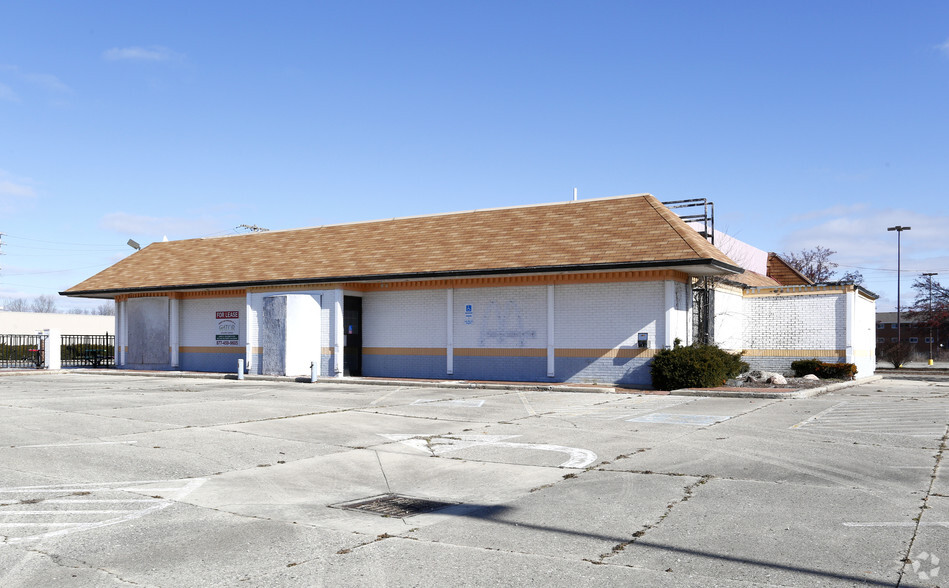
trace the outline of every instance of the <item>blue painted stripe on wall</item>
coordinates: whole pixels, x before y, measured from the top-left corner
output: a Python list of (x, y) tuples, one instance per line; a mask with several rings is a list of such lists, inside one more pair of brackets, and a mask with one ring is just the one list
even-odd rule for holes
[(440, 379), (457, 377), (447, 375), (447, 365), (445, 356), (399, 355), (375, 355), (363, 354), (362, 359), (362, 375), (368, 377), (394, 377)]
[(179, 353), (179, 366), (181, 370), (188, 371), (236, 373), (238, 366), (238, 360), (243, 359), (244, 355), (236, 354), (198, 353)]
[(579, 383), (600, 383), (650, 387), (652, 381), (650, 370), (652, 359), (630, 358), (591, 358), (557, 357), (555, 361), (555, 374), (557, 381)]
[[(558, 379), (547, 377), (547, 361), (545, 357), (516, 357), (470, 356), (455, 356), (453, 360), (454, 373), (452, 377), (457, 379), (546, 382), (554, 382)], [(439, 358), (444, 362), (446, 358)]]

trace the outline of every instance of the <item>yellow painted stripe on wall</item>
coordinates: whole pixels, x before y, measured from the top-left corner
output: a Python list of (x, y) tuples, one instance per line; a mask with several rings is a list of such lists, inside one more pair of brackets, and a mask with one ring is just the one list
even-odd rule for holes
[(831, 357), (846, 358), (846, 350), (812, 349), (747, 349), (742, 353), (748, 357)]
[[(557, 349), (555, 353), (556, 357), (604, 358), (653, 358), (657, 349), (621, 348), (623, 349)], [(548, 351), (544, 348), (455, 348), (453, 352), (454, 356), (481, 357), (546, 357)], [(447, 356), (447, 349), (443, 348), (387, 347), (364, 347), (361, 352), (365, 355)], [(324, 348), (324, 353), (332, 353), (332, 348)]]
[(207, 353), (230, 354), (239, 354), (243, 355), (245, 352), (245, 346), (182, 346), (178, 348), (180, 353)]
[(389, 347), (364, 347), (361, 352), (365, 355), (398, 355), (421, 356), (446, 356), (448, 351), (444, 348), (411, 348)]

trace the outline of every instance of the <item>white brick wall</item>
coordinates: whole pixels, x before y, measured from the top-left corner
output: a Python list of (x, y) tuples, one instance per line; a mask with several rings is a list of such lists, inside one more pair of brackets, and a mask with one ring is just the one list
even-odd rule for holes
[(748, 349), (816, 349), (839, 350), (846, 347), (846, 317), (845, 294), (833, 294), (749, 297), (744, 300), (745, 312), (744, 347)]
[(662, 342), (657, 340), (659, 332), (656, 320), (663, 320), (665, 300), (664, 286), (662, 282), (630, 282), (626, 283), (559, 285), (555, 288), (555, 325), (556, 347), (561, 348), (601, 348), (638, 347), (637, 334), (643, 331), (649, 335), (649, 348), (661, 347)]
[[(523, 286), (521, 287), (455, 289), (453, 299), (453, 331), (455, 348), (545, 348), (547, 343), (547, 286)], [(472, 307), (470, 319), (465, 311), (468, 305)], [(445, 306), (444, 296), (441, 305)]]
[(447, 346), (447, 292), (443, 289), (436, 290), (422, 290), (366, 293), (363, 297), (363, 347), (398, 347), (443, 348)]
[(179, 345), (185, 347), (216, 347), (217, 322), (215, 311), (240, 311), (240, 321), (239, 346), (245, 346), (246, 336), (245, 298), (184, 299), (179, 301)]

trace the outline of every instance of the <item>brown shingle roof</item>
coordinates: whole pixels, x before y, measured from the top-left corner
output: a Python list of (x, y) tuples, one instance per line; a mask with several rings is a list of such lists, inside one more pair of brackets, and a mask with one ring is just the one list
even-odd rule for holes
[(256, 284), (330, 281), (393, 277), (415, 277), (536, 271), (674, 266), (696, 266), (693, 271), (718, 274), (741, 271), (732, 260), (715, 248), (651, 195), (641, 195), (395, 219), (223, 237), (154, 243), (62, 293), (68, 295), (100, 294), (175, 288), (243, 286)]
[(782, 285), (812, 285), (814, 282), (790, 266), (785, 260), (775, 253), (771, 252), (768, 254), (767, 269), (767, 275)]
[(782, 285), (771, 277), (765, 276), (749, 270), (745, 270), (745, 272), (741, 274), (728, 275), (723, 278), (725, 282), (728, 282), (742, 286), (751, 287), (777, 287)]

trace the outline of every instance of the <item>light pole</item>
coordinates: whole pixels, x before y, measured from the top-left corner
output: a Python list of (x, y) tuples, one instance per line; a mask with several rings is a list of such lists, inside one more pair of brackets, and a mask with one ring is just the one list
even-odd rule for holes
[(911, 227), (906, 227), (898, 225), (896, 226), (887, 228), (888, 231), (896, 231), (898, 236), (898, 259), (897, 282), (897, 325), (898, 331), (897, 352), (898, 360), (902, 366), (902, 356), (901, 351), (902, 347), (901, 328), (900, 284), (901, 260), (901, 232), (911, 230)]
[(933, 321), (932, 294), (932, 277), (939, 274), (937, 273), (923, 273), (922, 275), (928, 277), (929, 293), (929, 344), (930, 349), (929, 366), (933, 365)]

